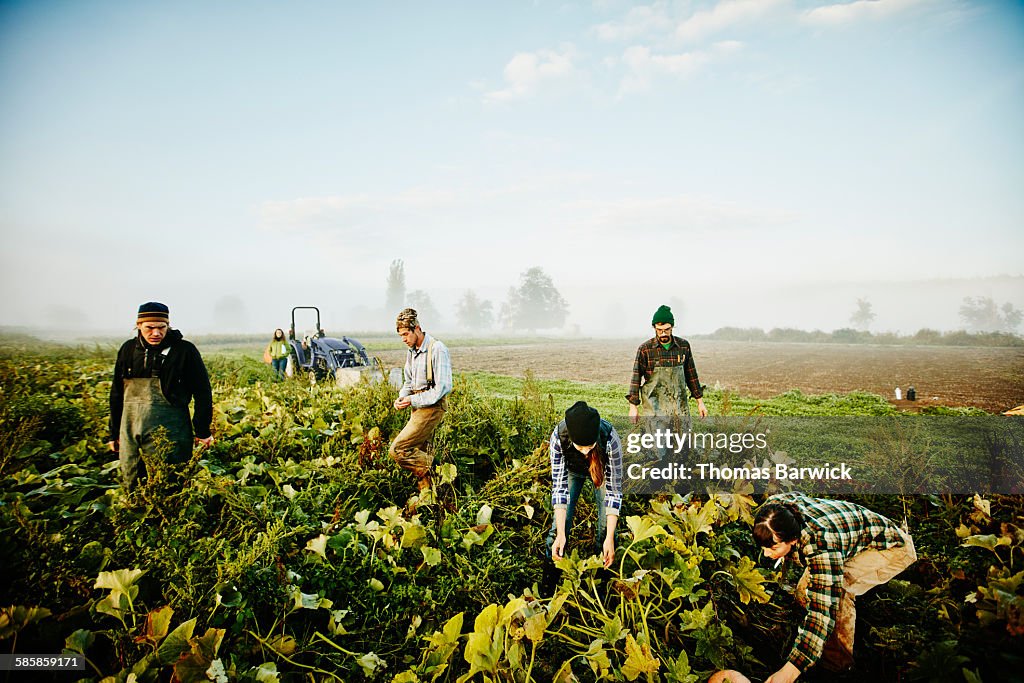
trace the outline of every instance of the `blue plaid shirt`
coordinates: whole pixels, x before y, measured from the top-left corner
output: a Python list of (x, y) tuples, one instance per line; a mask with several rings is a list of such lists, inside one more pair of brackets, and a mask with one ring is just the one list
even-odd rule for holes
[[(424, 334), (424, 339), (418, 348), (408, 350), (404, 371), (405, 380), (398, 397), (409, 397), (412, 407), (417, 408), (433, 406), (453, 390), (452, 369), (448, 348), (440, 341), (434, 339), (428, 334)], [(432, 342), (432, 370), (434, 386), (427, 388), (427, 350), (431, 348)]]
[[(617, 433), (613, 427), (604, 449), (609, 459), (605, 467), (604, 498), (606, 514), (619, 515), (622, 499), (623, 464), (621, 442)], [(549, 442), (552, 471), (552, 508), (567, 508), (569, 500), (568, 473), (556, 425)]]

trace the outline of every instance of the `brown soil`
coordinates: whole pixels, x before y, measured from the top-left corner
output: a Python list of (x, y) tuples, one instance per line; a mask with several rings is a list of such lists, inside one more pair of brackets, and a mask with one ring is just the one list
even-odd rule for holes
[[(899, 401), (900, 408), (913, 409), (923, 405), (972, 406), (999, 413), (1024, 403), (1024, 348), (925, 347), (716, 341), (698, 340), (691, 343), (702, 384), (732, 390), (742, 395), (765, 398), (793, 389), (815, 394), (861, 390), (889, 397), (894, 404), (894, 388), (916, 387), (918, 402)], [(463, 347), (451, 348), (455, 371), (483, 371), (520, 377), (529, 368), (540, 378), (628, 384), (638, 341), (613, 340)], [(396, 365), (404, 362), (404, 350), (378, 352), (378, 356), (387, 364)]]

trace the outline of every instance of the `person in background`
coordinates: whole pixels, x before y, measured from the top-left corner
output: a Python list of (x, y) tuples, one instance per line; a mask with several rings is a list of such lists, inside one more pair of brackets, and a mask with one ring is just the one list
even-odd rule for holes
[(420, 492), (431, 488), (431, 471), (433, 456), (424, 449), (443, 418), (447, 405), (447, 397), (453, 386), (451, 361), (447, 347), (423, 331), (419, 323), (417, 311), (407, 307), (397, 315), (396, 331), (409, 349), (405, 362), (404, 381), (394, 405), (397, 410), (411, 409), (410, 419), (389, 447), (389, 454), (401, 467), (410, 471), (417, 477)]
[(795, 492), (770, 496), (755, 514), (753, 536), (767, 557), (778, 561), (775, 566), (792, 553), (805, 563), (806, 568), (797, 586), (795, 598), (808, 608), (785, 665), (767, 679), (766, 683), (789, 683), (820, 661), (824, 668), (835, 671), (849, 668), (853, 663), (854, 630), (856, 615), (854, 599), (876, 586), (887, 582), (915, 561), (916, 554), (912, 537), (893, 521), (864, 507), (844, 501), (813, 498)]
[(649, 416), (689, 415), (689, 410), (686, 389), (696, 400), (700, 418), (706, 417), (708, 413), (703, 400), (703, 394), (689, 342), (682, 338), (673, 336), (674, 316), (669, 306), (661, 305), (651, 319), (655, 336), (639, 346), (636, 355), (628, 393), (626, 399), (629, 404), (629, 416), (634, 424), (638, 422), (641, 403)]
[(279, 328), (276, 329), (272, 338), (265, 350), (264, 357), (269, 359), (277, 379), (284, 379), (288, 358), (291, 351), (283, 330)]
[[(120, 347), (116, 359), (109, 400), (110, 412), (110, 449), (119, 453), (120, 468), (126, 490), (132, 490), (140, 474), (140, 452), (152, 447), (158, 430), (164, 433), (171, 446), (166, 458), (169, 463), (184, 463), (191, 456), (194, 439), (204, 446), (212, 446), (212, 389), (205, 365), (197, 348), (183, 338), (181, 332), (170, 327), (168, 306), (158, 302), (146, 302), (138, 310), (135, 336)], [(194, 415), (190, 417), (189, 404), (194, 401)]]
[[(578, 500), (587, 481), (592, 483), (597, 518), (594, 538), (595, 553), (602, 558), (605, 568), (610, 567), (615, 557), (615, 530), (622, 502), (623, 467), (621, 441), (614, 427), (608, 422), (600, 418), (599, 412), (583, 401), (578, 401), (565, 412), (565, 418), (554, 429), (548, 441), (552, 471), (552, 504), (554, 515), (552, 525), (546, 540), (549, 558), (553, 561), (559, 560), (564, 556), (568, 534), (571, 529)], [(549, 595), (554, 589), (558, 577), (552, 561), (545, 564), (541, 592)]]

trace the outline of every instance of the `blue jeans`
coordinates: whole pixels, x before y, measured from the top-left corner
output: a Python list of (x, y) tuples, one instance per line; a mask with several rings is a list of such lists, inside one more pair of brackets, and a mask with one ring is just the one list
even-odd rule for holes
[[(590, 480), (589, 474), (576, 474), (570, 471), (567, 472), (569, 493), (566, 511), (566, 519), (565, 526), (567, 539), (571, 531), (576, 505), (582, 491), (584, 484)], [(595, 554), (601, 556), (606, 532), (606, 515), (604, 503), (604, 486), (601, 487), (594, 487), (594, 503), (596, 508), (597, 524), (595, 531)], [(546, 540), (547, 550), (547, 556), (551, 558), (551, 549), (557, 535), (557, 523), (553, 518), (551, 528)]]
[(277, 359), (272, 359), (272, 366), (276, 376), (281, 379), (285, 378), (285, 374), (287, 363), (288, 357)]

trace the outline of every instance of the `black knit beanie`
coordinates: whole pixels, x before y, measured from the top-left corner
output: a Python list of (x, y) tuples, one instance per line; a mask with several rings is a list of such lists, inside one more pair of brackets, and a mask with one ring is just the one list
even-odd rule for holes
[(579, 401), (565, 411), (565, 420), (570, 439), (575, 444), (582, 446), (588, 446), (596, 443), (599, 435), (600, 417), (598, 411), (583, 401)]

